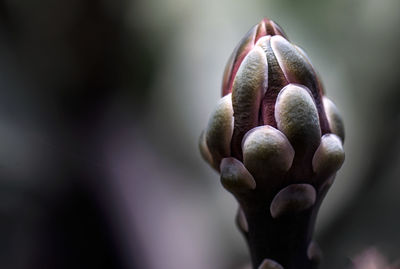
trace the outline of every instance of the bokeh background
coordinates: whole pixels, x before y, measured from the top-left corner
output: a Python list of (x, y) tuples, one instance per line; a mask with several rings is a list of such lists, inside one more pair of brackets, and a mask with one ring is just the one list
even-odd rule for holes
[(325, 255), (321, 268), (349, 268), (353, 256), (374, 245), (390, 262), (400, 258), (400, 70), (400, 0), (339, 0), (335, 1), (255, 0), (246, 1), (210, 0), (196, 1), (174, 0), (79, 0), (55, 1), (0, 0), (0, 268), (50, 268), (238, 269), (248, 263), (248, 251), (234, 224), (236, 201), (221, 187), (217, 174), (202, 161), (197, 148), (198, 137), (219, 97), (223, 67), (231, 52), (244, 33), (265, 16), (280, 24), (292, 41), (305, 49), (322, 78), (328, 95), (343, 113), (346, 129), (346, 160), (321, 209), (315, 236)]

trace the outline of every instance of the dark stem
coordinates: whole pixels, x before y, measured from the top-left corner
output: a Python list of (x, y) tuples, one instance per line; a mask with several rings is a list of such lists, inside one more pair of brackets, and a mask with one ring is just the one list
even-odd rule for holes
[(260, 265), (266, 259), (270, 259), (275, 261), (282, 265), (285, 269), (316, 269), (321, 258), (313, 256), (309, 249), (319, 208), (332, 182), (331, 181), (322, 186), (318, 186), (316, 199), (314, 205), (307, 209), (302, 211), (273, 218), (270, 212), (270, 205), (277, 191), (272, 189), (268, 191), (259, 189), (252, 192), (237, 196), (240, 205), (244, 213), (246, 219), (247, 231), (242, 230), (249, 247), (252, 263), (254, 269), (258, 269)]

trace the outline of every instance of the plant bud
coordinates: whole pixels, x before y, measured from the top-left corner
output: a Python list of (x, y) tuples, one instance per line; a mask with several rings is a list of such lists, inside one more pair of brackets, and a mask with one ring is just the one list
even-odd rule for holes
[(239, 212), (237, 222), (249, 245), (254, 268), (283, 268), (287, 269), (302, 268), (314, 268), (320, 261), (315, 243), (311, 243), (312, 234), (319, 207), (345, 157), (343, 148), (344, 136), (343, 122), (336, 106), (326, 97), (319, 78), (309, 58), (303, 50), (289, 41), (279, 26), (269, 19), (264, 19), (244, 36), (232, 53), (225, 68), (222, 84), (222, 98), (211, 116), (207, 127), (200, 137), (200, 150), (204, 159), (221, 174), (221, 184), (235, 196), (239, 203)]
[[(323, 93), (322, 85), (308, 57), (303, 50), (289, 41), (281, 28), (274, 22), (268, 19), (263, 19), (260, 23), (254, 26), (242, 39), (232, 53), (224, 71), (222, 86), (222, 98), (210, 118), (209, 123), (201, 142), (201, 150), (204, 157), (213, 167), (219, 170), (222, 158), (233, 157), (243, 163), (244, 158), (243, 153), (244, 145), (251, 147), (245, 140), (254, 137), (244, 135), (257, 127), (268, 126), (282, 133), (289, 142), (288, 146), (294, 150), (294, 160), (289, 163), (294, 166), (303, 166), (303, 168), (275, 167), (275, 170), (293, 171), (293, 178), (304, 179), (312, 177), (314, 171), (312, 165), (314, 154), (321, 142), (321, 136), (331, 133), (338, 135), (343, 143), (344, 137), (343, 123), (336, 107)], [(262, 162), (262, 159), (244, 163), (249, 170), (261, 166), (256, 162)], [(264, 146), (264, 152), (274, 152), (274, 148), (268, 149), (268, 137), (264, 135), (267, 144), (256, 141)], [(264, 161), (268, 159), (265, 154)], [(269, 171), (265, 168), (260, 170)]]

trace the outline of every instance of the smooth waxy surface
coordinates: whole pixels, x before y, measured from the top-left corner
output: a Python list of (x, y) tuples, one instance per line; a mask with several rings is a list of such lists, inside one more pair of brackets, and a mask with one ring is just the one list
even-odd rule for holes
[(206, 141), (206, 137), (205, 132), (204, 130), (201, 134), (200, 138), (199, 145), (200, 152), (204, 160), (212, 166), (218, 170), (214, 165), (213, 159), (210, 152), (209, 151)]
[(261, 178), (270, 173), (277, 174), (286, 172), (292, 164), (294, 154), (294, 150), (285, 136), (278, 130), (270, 126), (265, 125), (253, 129), (247, 133), (243, 140), (243, 148), (244, 164), (247, 168), (254, 176), (256, 178)]
[(244, 166), (241, 162), (234, 158), (230, 157), (231, 158), (224, 158), (221, 163), (221, 169), (220, 167), (221, 175), (221, 181), (223, 186), (228, 190), (232, 192), (242, 192), (247, 190), (251, 190), (256, 188), (256, 183), (253, 177)]
[(319, 116), (322, 133), (324, 134), (329, 132), (329, 127), (326, 121), (325, 112), (323, 108), (322, 97), (323, 91), (322, 86), (314, 69), (309, 59), (306, 55), (303, 50), (292, 44), (287, 40), (278, 35), (271, 38), (271, 46), (282, 70), (289, 83), (301, 84), (309, 89), (317, 107)]
[[(234, 113), (234, 128), (233, 143), (239, 147), (244, 134), (249, 130), (258, 125), (259, 110), (262, 96), (264, 95), (267, 85), (267, 63), (265, 54), (261, 48), (256, 47), (245, 58), (238, 71), (233, 84), (232, 97), (232, 102)], [(240, 152), (240, 148), (236, 148), (237, 152)]]
[(222, 87), (222, 96), (226, 95), (232, 91), (232, 85), (238, 69), (242, 62), (244, 58), (254, 46), (254, 45), (261, 37), (267, 36), (280, 35), (287, 38), (286, 34), (283, 31), (276, 23), (269, 19), (265, 18), (259, 24), (254, 26), (241, 40), (234, 50), (229, 59), (226, 65), (223, 76)]
[(323, 97), (323, 101), (326, 115), (328, 120), (331, 131), (333, 133), (337, 135), (341, 138), (342, 141), (344, 141), (345, 135), (344, 129), (344, 125), (340, 114), (339, 111), (336, 106), (329, 98), (325, 97)]
[[(318, 92), (318, 84), (317, 77), (314, 71), (312, 66), (307, 58), (303, 54), (303, 52), (299, 50), (287, 40), (281, 36), (278, 35), (271, 38), (271, 46), (278, 60), (280, 66), (289, 82), (292, 83), (296, 83), (304, 85), (309, 88), (313, 92)], [(318, 96), (313, 94), (314, 98)]]
[(219, 101), (216, 108), (210, 117), (208, 125), (206, 131), (206, 142), (210, 153), (216, 166), (219, 166), (221, 159), (230, 155), (230, 146), (233, 128), (233, 112), (231, 100), (231, 96), (232, 95), (228, 94)]
[(275, 104), (277, 96), (282, 88), (288, 84), (288, 81), (285, 76), (279, 65), (274, 53), (271, 47), (271, 36), (266, 36), (259, 39), (256, 45), (261, 47), (264, 51), (266, 55), (268, 63), (268, 88), (266, 93), (263, 98), (261, 110), (261, 115), (262, 117), (260, 121), (265, 124), (270, 126), (276, 127), (276, 121), (274, 115)]
[(314, 172), (318, 175), (324, 175), (329, 176), (336, 172), (342, 165), (344, 161), (345, 156), (343, 148), (341, 139), (337, 135), (333, 134), (325, 134), (321, 139), (321, 143), (315, 153), (312, 162)]
[(314, 102), (311, 96), (305, 87), (293, 84), (289, 84), (288, 86), (284, 87), (278, 96), (275, 107), (275, 116), (277, 123), (278, 129), (284, 133), (293, 146), (296, 152), (298, 150), (302, 152), (306, 149), (311, 150), (315, 150), (319, 144), (321, 135), (321, 132), (319, 124), (318, 112)]
[(224, 71), (222, 89), (223, 96), (231, 92), (232, 90), (232, 84), (239, 67), (242, 62), (244, 58), (253, 47), (255, 42), (255, 39), (257, 31), (257, 26), (255, 26), (250, 30), (249, 30), (239, 43), (230, 57)]
[(278, 218), (282, 216), (300, 213), (314, 205), (316, 198), (316, 192), (315, 188), (311, 185), (307, 184), (293, 184), (286, 187), (279, 192), (274, 198), (271, 204), (270, 209), (271, 216), (274, 218)]

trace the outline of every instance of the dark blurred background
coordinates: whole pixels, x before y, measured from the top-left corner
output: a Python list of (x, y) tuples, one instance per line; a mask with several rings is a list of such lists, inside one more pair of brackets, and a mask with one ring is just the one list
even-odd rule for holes
[(349, 268), (352, 257), (369, 247), (376, 247), (390, 262), (400, 258), (400, 106), (400, 52), (400, 0), (318, 1), (314, 0), (246, 1), (236, 3), (229, 1), (141, 0), (81, 0), (53, 1), (0, 0), (0, 269), (46, 268), (239, 269), (248, 262), (248, 254), (244, 241), (234, 225), (236, 202), (230, 194), (222, 189), (217, 176), (199, 157), (197, 139), (219, 97), (222, 73), (226, 60), (244, 33), (266, 15), (280, 24), (292, 41), (304, 48), (324, 81), (327, 94), (341, 110), (346, 126), (346, 161), (324, 203), (319, 216), (316, 238), (325, 254), (321, 268)]

